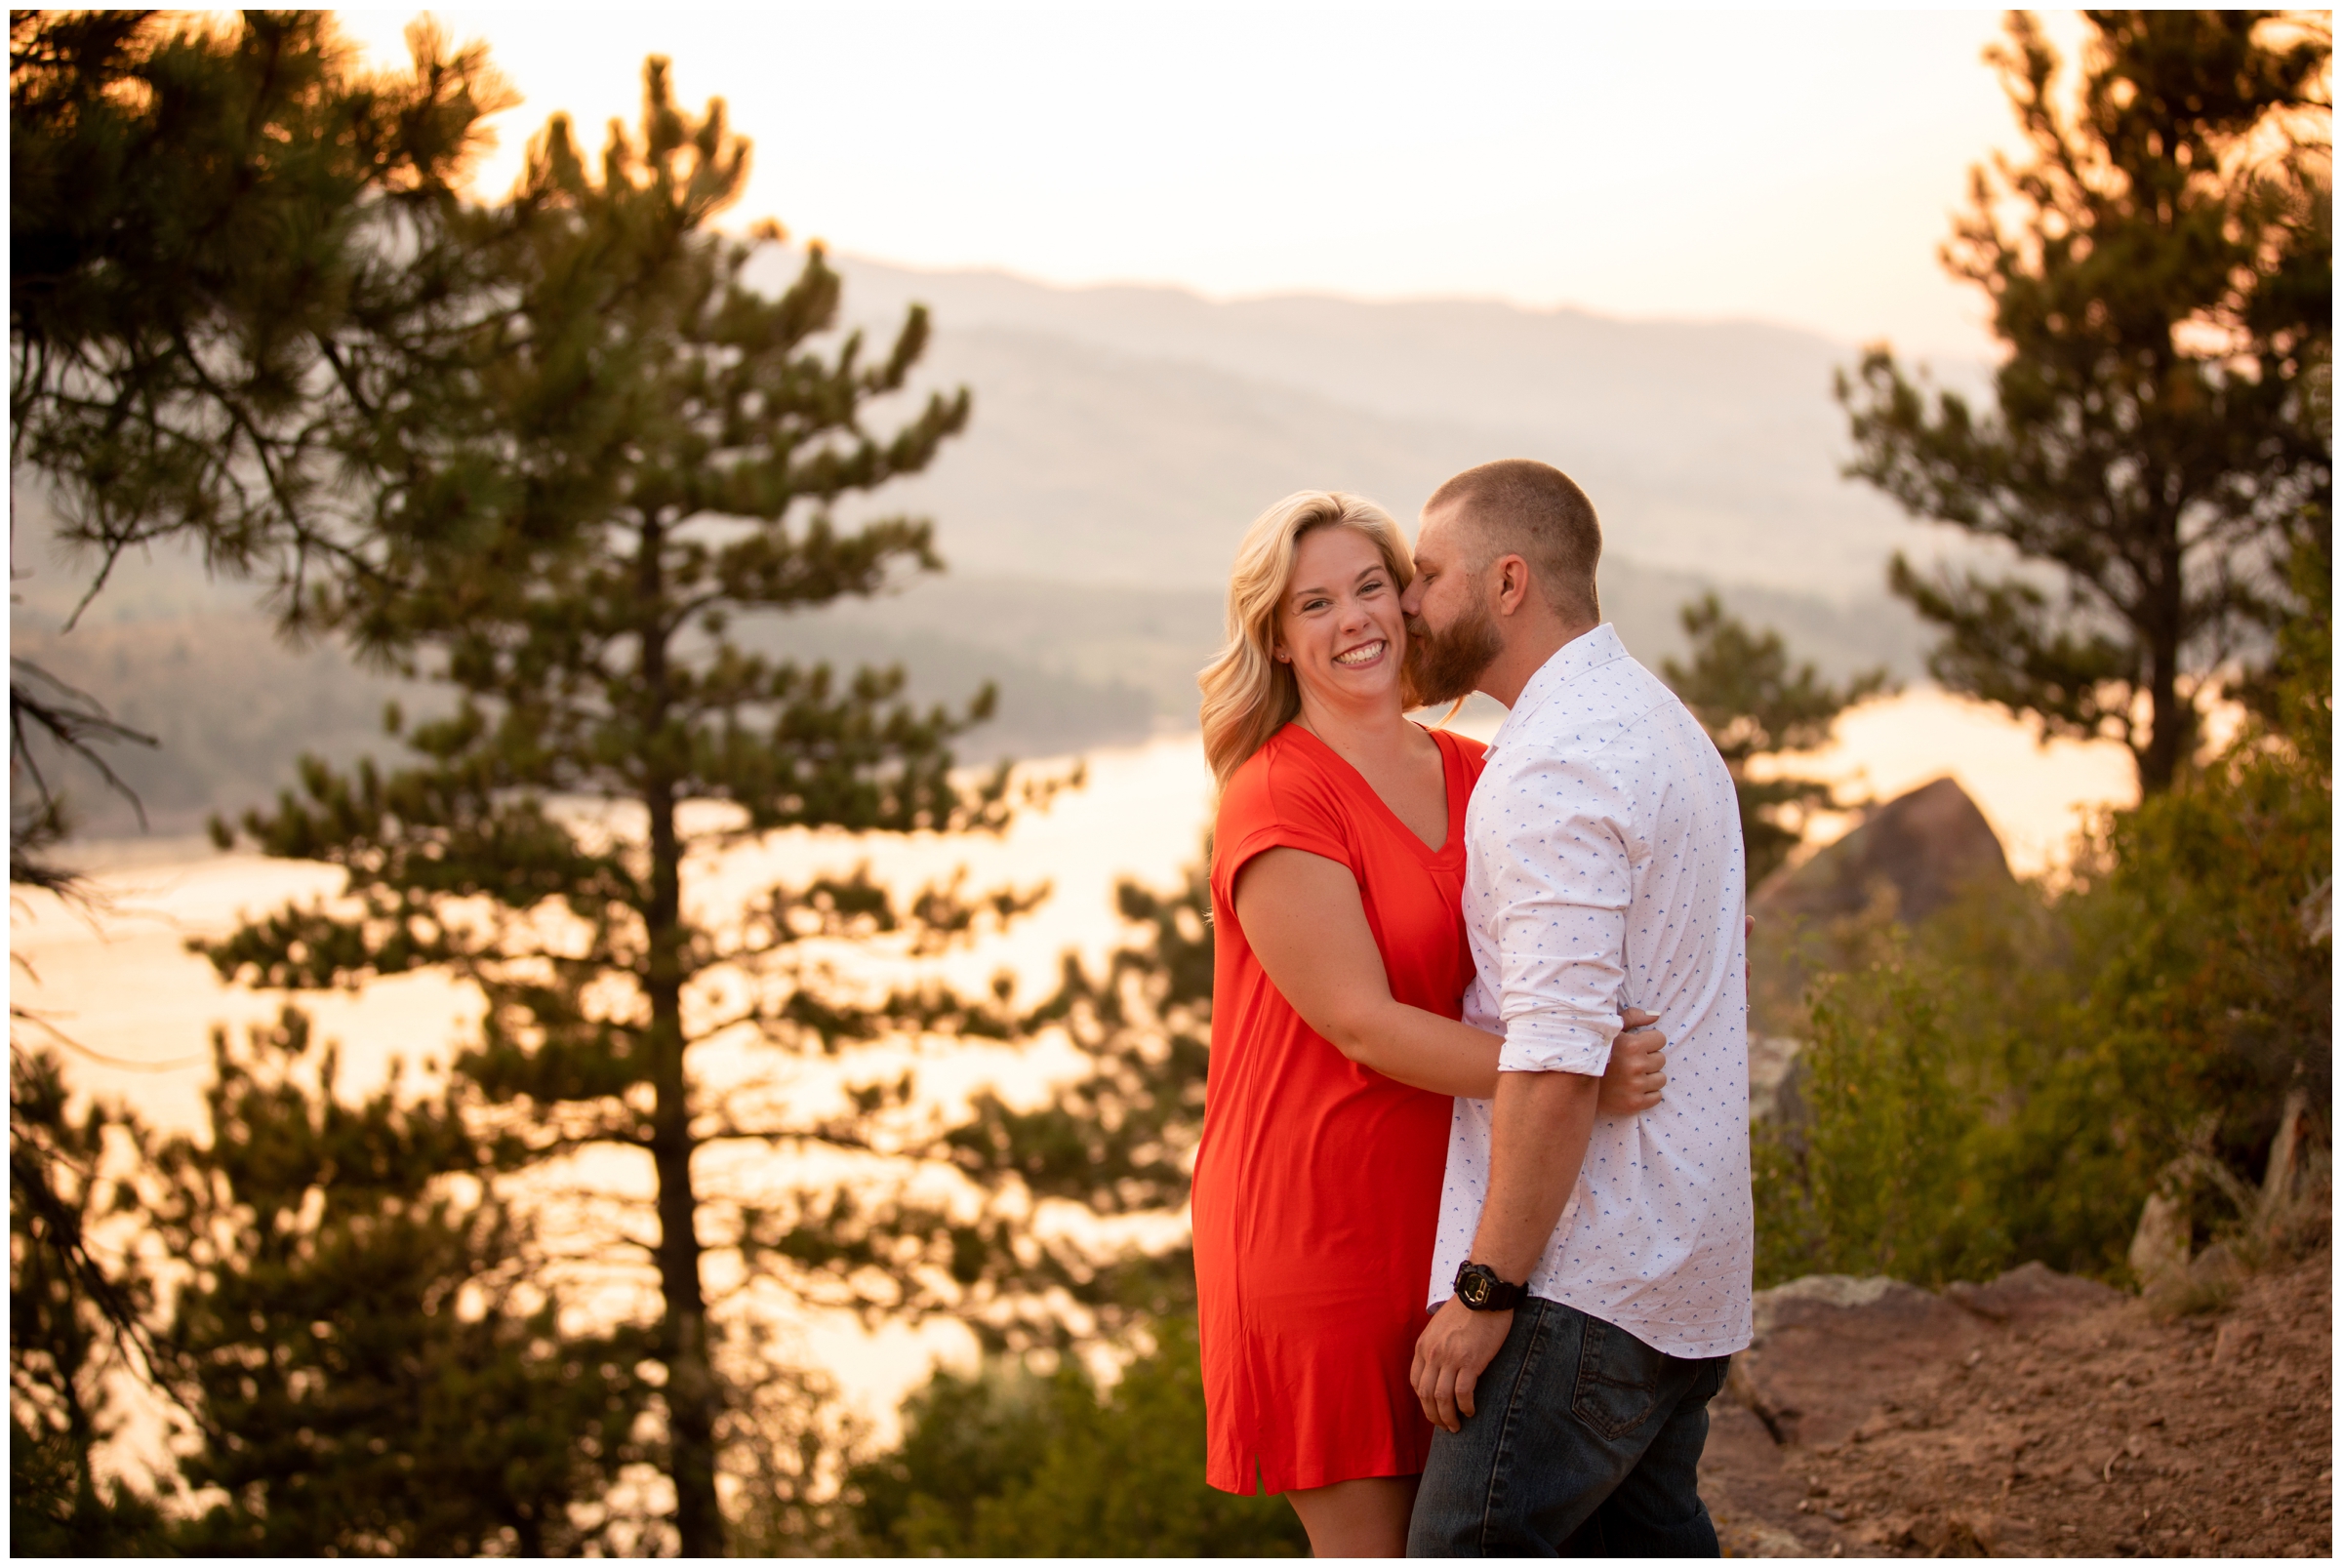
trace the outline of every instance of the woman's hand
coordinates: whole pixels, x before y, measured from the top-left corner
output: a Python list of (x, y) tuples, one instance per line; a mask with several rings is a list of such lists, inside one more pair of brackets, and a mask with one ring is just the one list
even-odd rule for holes
[(1630, 1008), (1623, 1015), (1624, 1031), (1614, 1041), (1597, 1099), (1597, 1113), (1605, 1115), (1633, 1115), (1658, 1106), (1665, 1083), (1665, 1036), (1649, 1026), (1657, 1022), (1656, 1015)]

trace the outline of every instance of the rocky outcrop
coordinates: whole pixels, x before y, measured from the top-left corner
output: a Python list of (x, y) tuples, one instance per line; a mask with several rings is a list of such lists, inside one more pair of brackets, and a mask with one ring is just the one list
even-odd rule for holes
[[(1905, 794), (1871, 812), (1861, 825), (1802, 863), (1775, 874), (1752, 897), (1752, 1021), (1754, 1029), (1766, 1034), (1801, 1032), (1807, 1024), (1806, 991), (1814, 973), (1841, 970), (1860, 964), (1879, 913), (1908, 925), (1925, 920), (1970, 890), (2014, 886), (2005, 856), (1990, 824), (1958, 783), (1945, 777)], [(1774, 1097), (1784, 1105), (1794, 1096), (1785, 1092)], [(1783, 1090), (1795, 1091), (1794, 1074)]]
[(2035, 1261), (2011, 1270), (1987, 1283), (1955, 1282), (1945, 1288), (1945, 1299), (1969, 1312), (1999, 1325), (2028, 1327), (2057, 1318), (2111, 1307), (2129, 1299), (2120, 1292), (2091, 1279), (2060, 1273)]
[(1909, 924), (1923, 920), (1971, 887), (1986, 883), (2006, 885), (2013, 880), (2000, 842), (1977, 806), (1957, 782), (1947, 776), (1916, 788), (1874, 810), (1857, 828), (1801, 864), (1770, 878), (1751, 903), (1760, 926), (1821, 922), (1865, 911), (1883, 889), (1891, 895), (1893, 915)]
[(1827, 1274), (1805, 1277), (1756, 1294), (1752, 1346), (1735, 1358), (1729, 1393), (1756, 1415), (1778, 1443), (1808, 1445), (1844, 1441), (1870, 1413), (1869, 1382), (1877, 1376), (1898, 1374), (1915, 1360), (1958, 1351), (1980, 1332), (1981, 1319), (1936, 1294), (1886, 1277)]
[(2009, 1270), (1989, 1283), (1955, 1282), (1940, 1295), (1883, 1276), (1811, 1275), (1756, 1294), (1752, 1346), (1734, 1361), (1732, 1395), (1748, 1406), (1782, 1444), (1823, 1445), (1847, 1440), (1872, 1413), (1871, 1378), (1900, 1374), (1916, 1364), (1959, 1354), (1994, 1328), (2022, 1327), (2120, 1303), (2122, 1294), (2095, 1281), (2057, 1272), (2037, 1262)]

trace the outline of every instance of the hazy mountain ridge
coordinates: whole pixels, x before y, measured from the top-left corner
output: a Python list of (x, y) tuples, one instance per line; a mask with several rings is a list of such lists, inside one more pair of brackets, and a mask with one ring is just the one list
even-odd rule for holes
[(1438, 480), (1476, 460), (1486, 442), (1467, 427), (1385, 419), (1316, 395), (1178, 361), (1150, 361), (1067, 339), (1013, 328), (939, 331), (927, 367), (931, 382), (970, 386), (976, 396), (972, 425), (927, 471), (885, 494), (885, 510), (910, 509), (936, 518), (941, 548), (956, 572), (1086, 583), (1219, 588), (1251, 518), (1277, 498), (1303, 488), (1348, 489), (1373, 496), (1407, 519)]
[[(1806, 331), (1754, 323), (1639, 322), (1481, 302), (1361, 302), (1308, 296), (1218, 303), (1169, 287), (1055, 288), (990, 272), (920, 272), (849, 258), (838, 262), (853, 322), (888, 331), (913, 299), (931, 306), (936, 327), (929, 382), (969, 384), (977, 393), (976, 421), (958, 458), (946, 457), (919, 484), (957, 530), (963, 554), (1003, 521), (978, 476), (961, 474), (990, 427), (1022, 437), (1034, 426), (1017, 376), (989, 382), (972, 372), (1020, 365), (1080, 366), (1093, 421), (1113, 425), (1117, 454), (1134, 471), (1184, 472), (1158, 503), (1229, 544), (1279, 488), (1232, 499), (1247, 484), (1208, 469), (1208, 459), (1265, 416), (1301, 433), (1274, 470), (1329, 489), (1356, 470), (1360, 487), (1406, 519), (1448, 472), (1494, 456), (1542, 456), (1579, 476), (1602, 512), (1613, 557), (1844, 600), (1879, 593), (1885, 557), (1898, 547), (1928, 555), (1950, 541), (1913, 525), (1885, 499), (1839, 476), (1846, 451), (1845, 419), (1831, 397), (1832, 376), (1856, 350)], [(1068, 470), (1022, 520), (1114, 537), (1106, 497), (1071, 480), (1082, 464), (1054, 448), (1045, 455)], [(1171, 390), (1220, 415), (1158, 433), (1135, 415)], [(752, 273), (769, 287), (786, 279), (794, 257), (768, 252)]]
[[(1219, 643), (1225, 573), (1241, 532), (1264, 505), (1299, 487), (1348, 488), (1375, 497), (1408, 524), (1429, 491), (1455, 469), (1502, 453), (1555, 457), (1585, 481), (1605, 515), (1604, 612), (1651, 664), (1682, 647), (1676, 610), (1708, 586), (1835, 675), (1875, 663), (1917, 676), (1920, 629), (1878, 585), (1887, 551), (1928, 543), (1877, 497), (1835, 476), (1841, 417), (1827, 396), (1829, 368), (1849, 352), (1811, 334), (1749, 324), (1639, 323), (1467, 302), (1380, 304), (1310, 298), (1218, 303), (1169, 288), (1055, 289), (990, 273), (920, 273), (853, 259), (842, 262), (851, 320), (889, 330), (910, 298), (931, 303), (937, 326), (921, 385), (969, 385), (975, 419), (926, 473), (871, 499), (875, 509), (932, 515), (949, 572), (870, 600), (736, 629), (753, 647), (810, 663), (903, 664), (918, 700), (960, 703), (989, 678), (1001, 686), (999, 717), (961, 744), (967, 758), (1061, 753), (1193, 724), (1195, 672)], [(378, 721), (386, 697), (424, 712), (437, 696), (352, 669), (338, 650), (288, 651), (271, 639), (250, 585), (210, 582), (193, 556), (170, 549), (126, 561), (74, 633), (60, 633), (90, 567), (54, 558), (38, 487), (18, 476), (12, 548), (20, 601), (12, 642), (166, 744), (119, 758), (160, 826), (177, 831), (273, 795), (301, 751), (388, 754)], [(129, 812), (82, 786), (92, 830), (125, 830)], [(781, 283), (791, 259), (768, 253), (755, 263), (760, 284)]]
[[(365, 753), (394, 766), (399, 746), (381, 733), (383, 704), (395, 698), (412, 719), (446, 707), (444, 690), (358, 670), (339, 648), (290, 649), (276, 639), (241, 585), (205, 583), (193, 563), (131, 562), (124, 574), (125, 594), (67, 634), (54, 629), (70, 580), (52, 576), (18, 619), (12, 648), (104, 702), (117, 718), (161, 740), (160, 750), (116, 746), (110, 759), (139, 794), (157, 832), (193, 832), (212, 812), (239, 813), (291, 784), (296, 758), (312, 751), (344, 766)], [(1224, 601), (1218, 588), (1158, 588), (943, 575), (868, 601), (847, 601), (811, 615), (741, 623), (734, 630), (748, 647), (807, 663), (902, 665), (917, 702), (961, 704), (988, 679), (1000, 688), (997, 719), (964, 738), (957, 749), (969, 761), (1065, 753), (1193, 726), (1197, 671), (1219, 644)], [(1879, 663), (1908, 678), (1918, 670), (1918, 635), (1908, 617), (1880, 599), (1849, 605), (1746, 587), (1726, 590), (1727, 601), (1754, 623), (1781, 626), (1797, 653), (1835, 674)], [(1651, 665), (1684, 647), (1676, 611), (1702, 587), (1697, 579), (1616, 562), (1603, 571), (1603, 609), (1633, 651)], [(57, 774), (71, 785), (86, 829), (102, 835), (135, 831), (136, 814), (70, 764)]]

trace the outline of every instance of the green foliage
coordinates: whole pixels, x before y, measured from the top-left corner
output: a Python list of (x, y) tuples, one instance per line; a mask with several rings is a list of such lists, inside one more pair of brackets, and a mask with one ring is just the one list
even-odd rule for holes
[(1867, 958), (1816, 987), (1799, 1089), (1802, 1116), (1758, 1128), (1759, 1283), (1817, 1269), (1882, 1270), (1924, 1281), (1980, 1276), (2032, 1258), (2071, 1270), (2120, 1277), (2143, 1203), (2172, 1161), (2201, 1153), (2248, 1186), (2266, 1163), (2288, 1092), (2323, 1106), (2331, 1097), (2331, 587), (2314, 559), (2296, 568), (2305, 613), (2283, 628), (2267, 706), (2281, 722), (2256, 721), (2224, 755), (2168, 790), (2112, 817), (2076, 864), (2071, 886), (1975, 894), (1909, 934), (1870, 932)]
[(208, 1554), (540, 1554), (611, 1544), (602, 1497), (624, 1464), (639, 1459), (631, 1429), (650, 1393), (633, 1369), (647, 1349), (637, 1334), (568, 1335), (525, 1234), (493, 1191), (502, 1150), (469, 1130), (460, 1084), (435, 1098), (402, 1097), (397, 1080), (353, 1106), (335, 1098), (336, 1052), (313, 1044), (305, 1016), (291, 1009), (239, 1051), (217, 1031), (207, 1141), (178, 1137), (155, 1151), (149, 1220), (168, 1253), (193, 1271), (173, 1297), (160, 1362), (197, 1438), (180, 1472), (202, 1509), (174, 1532), (183, 1548)]
[(512, 101), (477, 47), (452, 52), (427, 25), (411, 30), (411, 71), (365, 75), (324, 13), (247, 13), (230, 24), (184, 14), (14, 12), (11, 25), (11, 423), (13, 460), (53, 482), (73, 539), (98, 546), (106, 565), (131, 544), (178, 533), (195, 536), (215, 568), (275, 573), (295, 613), (307, 571), (362, 568), (369, 552), (368, 480), (398, 470), (398, 428), (444, 402), (446, 372), (464, 362), (478, 293), (476, 234), (465, 236), (453, 191), (483, 141), (481, 119)]
[(1986, 1086), (1958, 1080), (1975, 1064), (1961, 1059), (1938, 997), (1945, 978), (1918, 962), (1891, 934), (1864, 973), (1824, 977), (1811, 1001), (1811, 1036), (1799, 1061), (1805, 1072), (1805, 1115), (1793, 1140), (1766, 1126), (1757, 1142), (1756, 1178), (1769, 1198), (1759, 1232), (1758, 1275), (1765, 1284), (1810, 1272), (1883, 1273), (1930, 1284), (1998, 1266), (1998, 1252), (1975, 1232), (1973, 1184), (1965, 1168)]
[[(1839, 385), (1861, 454), (1852, 468), (1921, 516), (1961, 526), (2063, 574), (2062, 608), (2035, 578), (1925, 577), (1898, 558), (1891, 585), (1948, 633), (1929, 665), (1940, 681), (2035, 716), (2049, 733), (2116, 736), (2131, 746), (2147, 798), (2085, 843), (2069, 888), (1976, 896), (1905, 937), (1870, 932), (1869, 959), (1816, 987), (1798, 1118), (1759, 1130), (1760, 1279), (1821, 1267), (1878, 1268), (1934, 1281), (2032, 1259), (2117, 1277), (2143, 1201), (2176, 1158), (2212, 1158), (2236, 1186), (2266, 1159), (2288, 1092), (2325, 1104), (2331, 1081), (2330, 106), (2322, 96), (2331, 38), (2322, 20), (2236, 13), (2091, 13), (2098, 33), (2071, 114), (2054, 101), (2055, 60), (2030, 18), (2015, 17), (2000, 64), (2035, 159), (1977, 178), (1947, 264), (1990, 293), (2007, 356), (1997, 375), (1998, 412), (1981, 418), (1953, 393), (1928, 402), (1882, 348)], [(2268, 658), (2241, 683), (2257, 720), (2225, 754), (2195, 770), (2203, 675), (2231, 670), (2258, 632)]]
[(941, 1370), (905, 1407), (905, 1436), (899, 1449), (854, 1467), (848, 1486), (860, 1549), (900, 1555), (1115, 1556), (1279, 1556), (1307, 1554), (1307, 1537), (1283, 1499), (1219, 1494), (1202, 1482), (1203, 1402), (1192, 1318), (1157, 1323), (1157, 1346), (1104, 1390), (1070, 1357), (1047, 1379), (999, 1362), (971, 1378)]
[[(909, 706), (898, 671), (832, 672), (758, 656), (738, 640), (744, 624), (883, 588), (896, 570), (936, 568), (929, 524), (899, 516), (840, 529), (832, 508), (924, 466), (969, 416), (965, 392), (914, 402), (892, 433), (870, 429), (871, 407), (902, 396), (928, 333), (915, 307), (885, 353), (866, 358), (860, 334), (833, 337), (841, 287), (817, 247), (787, 293), (766, 299), (741, 282), (751, 249), (707, 228), (739, 190), (747, 153), (715, 105), (696, 119), (671, 104), (664, 61), (650, 62), (640, 135), (616, 133), (596, 171), (556, 117), (536, 144), (495, 255), (512, 307), (487, 326), (451, 420), (502, 433), (496, 474), (472, 483), (469, 446), (445, 462), (424, 451), (378, 503), (399, 518), (372, 576), (345, 576), (317, 610), (357, 642), (417, 665), (456, 691), (455, 712), (403, 733), (409, 760), (394, 772), (304, 762), (300, 789), (242, 824), (267, 853), (331, 862), (348, 872), (342, 902), (285, 908), (206, 948), (223, 975), (272, 986), (331, 986), (433, 966), (477, 985), (489, 1006), (480, 1036), (457, 1061), (519, 1159), (542, 1162), (604, 1145), (647, 1155), (653, 1174), (663, 1412), (683, 1550), (718, 1550), (714, 1455), (725, 1405), (702, 1268), (706, 1236), (807, 1301), (903, 1315), (954, 1310), (1004, 1332), (1020, 1317), (1051, 1319), (1036, 1289), (1096, 1270), (1053, 1248), (1020, 1259), (1004, 1212), (967, 1216), (913, 1184), (935, 1137), (900, 1070), (850, 1082), (845, 1112), (783, 1095), (708, 1096), (695, 1075), (693, 1050), (720, 1036), (763, 1057), (756, 1077), (920, 1036), (1024, 1039), (1034, 1027), (998, 995), (964, 997), (930, 983), (871, 983), (878, 962), (914, 962), (1023, 912), (1039, 892), (973, 894), (950, 882), (906, 901), (859, 876), (783, 887), (704, 914), (686, 885), (715, 855), (789, 825), (886, 831), (997, 829), (1011, 810), (1006, 769), (971, 785), (953, 779), (949, 741), (990, 710), (988, 690), (963, 713)], [(777, 1195), (706, 1194), (694, 1179), (699, 1151), (746, 1140), (785, 1153), (838, 1149), (875, 1163), (874, 1179)], [(556, 795), (632, 813), (585, 819), (547, 804)], [(1067, 1000), (1059, 1018), (1100, 1011), (1087, 995)]]
[(2219, 1114), (2219, 1148), (2238, 1163), (2269, 1143), (2282, 1091), (2300, 1085), (2322, 1106), (2330, 1099), (2330, 938), (2312, 935), (2330, 908), (2330, 779), (2313, 779), (2298, 756), (2262, 754), (2231, 759), (2201, 784), (2177, 791), (2116, 823), (2104, 852), (2110, 864), (2085, 900), (2091, 946), (2104, 957), (2091, 997), (2104, 1062), (2125, 1100), (2142, 1105), (2166, 1127), (2185, 1127), (2206, 1110)]
[[(182, 14), (22, 11), (11, 14), (11, 462), (44, 479), (63, 517), (62, 540), (97, 550), (94, 596), (123, 550), (163, 537), (193, 537), (213, 570), (273, 577), (287, 621), (305, 619), (311, 590), (343, 574), (375, 571), (381, 552), (371, 530), (402, 521), (364, 505), (377, 484), (410, 469), (416, 408), (448, 409), (484, 297), (477, 267), (490, 227), (458, 208), (452, 189), (482, 141), (480, 120), (510, 100), (478, 47), (452, 52), (427, 24), (411, 29), (412, 71), (364, 75), (325, 13), (248, 13), (232, 23)], [(70, 825), (35, 752), (75, 759), (139, 806), (91, 743), (154, 741), (108, 720), (103, 706), (19, 659), (12, 662), (12, 757), (34, 786), (11, 808), (12, 880), (51, 885), (59, 878), (46, 854)], [(461, 446), (445, 419), (424, 445)]]
[(1688, 665), (1670, 658), (1662, 663), (1662, 675), (1700, 721), (1727, 764), (1739, 800), (1749, 887), (1757, 887), (1803, 838), (1798, 815), (1830, 800), (1830, 786), (1823, 782), (1790, 776), (1759, 780), (1750, 777), (1749, 764), (1757, 757), (1813, 750), (1827, 744), (1836, 719), (1844, 710), (1890, 689), (1884, 669), (1859, 673), (1841, 687), (1825, 683), (1811, 662), (1792, 669), (1785, 642), (1775, 629), (1754, 632), (1724, 609), (1712, 592), (1680, 609), (1680, 621), (1693, 648)]
[(151, 1282), (134, 1258), (116, 1259), (93, 1231), (136, 1205), (136, 1195), (121, 1180), (108, 1142), (140, 1140), (138, 1124), (102, 1106), (73, 1106), (53, 1053), (11, 1047), (11, 1544), (24, 1555), (151, 1554), (163, 1548), (163, 1520), (152, 1500), (127, 1484), (102, 1477), (93, 1467), (93, 1451), (122, 1425), (113, 1380), (143, 1376), (154, 1355), (143, 1322), (152, 1303)]
[(1997, 408), (1980, 414), (1954, 392), (1929, 399), (1882, 346), (1837, 382), (1859, 454), (1850, 467), (1920, 518), (1952, 524), (2007, 546), (2039, 571), (1996, 581), (1968, 572), (1925, 573), (1897, 557), (1889, 585), (1946, 632), (1929, 665), (1942, 683), (2033, 716), (2048, 733), (2121, 739), (2148, 793), (2171, 787), (2198, 750), (2202, 678), (2219, 672), (2301, 604), (2286, 589), (2287, 559), (2305, 543), (2323, 555), (2331, 534), (2331, 342), (2330, 26), (2322, 19), (2255, 12), (2090, 12), (2095, 32), (2072, 111), (2059, 103), (2056, 59), (2030, 16), (2012, 16), (2009, 48), (1994, 53), (2033, 158), (1973, 174), (1972, 208), (1945, 251), (1948, 269), (1988, 293), (2005, 356), (1995, 374)]

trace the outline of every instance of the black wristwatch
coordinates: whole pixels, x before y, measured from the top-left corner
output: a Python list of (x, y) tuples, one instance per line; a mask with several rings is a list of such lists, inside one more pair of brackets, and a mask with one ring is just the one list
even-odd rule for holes
[(1527, 1294), (1525, 1284), (1506, 1283), (1490, 1266), (1468, 1261), (1458, 1270), (1454, 1283), (1454, 1294), (1469, 1309), (1476, 1311), (1500, 1311), (1514, 1309)]

